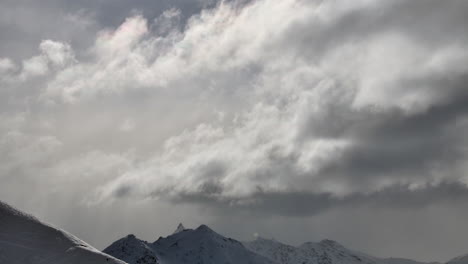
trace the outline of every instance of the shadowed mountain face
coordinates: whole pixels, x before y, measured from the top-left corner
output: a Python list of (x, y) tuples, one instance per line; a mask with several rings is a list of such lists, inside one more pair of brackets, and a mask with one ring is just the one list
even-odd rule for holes
[(3, 264), (125, 264), (125, 263), (108, 255), (102, 253), (76, 237), (66, 232), (43, 223), (32, 216), (22, 212), (4, 203), (0, 202), (0, 263)]

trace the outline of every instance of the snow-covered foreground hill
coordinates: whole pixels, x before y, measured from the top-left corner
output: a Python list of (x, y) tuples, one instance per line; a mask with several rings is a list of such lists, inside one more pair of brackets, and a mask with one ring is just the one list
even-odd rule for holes
[(74, 236), (66, 232), (41, 222), (32, 216), (24, 213), (0, 201), (0, 264), (126, 264), (124, 262), (101, 252)]

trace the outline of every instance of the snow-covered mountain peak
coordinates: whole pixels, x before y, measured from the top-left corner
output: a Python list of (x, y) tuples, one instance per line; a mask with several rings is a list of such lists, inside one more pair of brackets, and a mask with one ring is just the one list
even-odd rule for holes
[[(266, 258), (248, 250), (241, 243), (236, 240), (222, 236), (214, 231), (206, 225), (202, 225), (195, 229), (186, 229), (182, 232), (175, 233), (167, 237), (162, 237), (153, 243), (150, 243), (136, 239), (129, 239), (128, 236), (115, 242), (103, 251), (107, 253), (124, 260), (131, 264), (136, 264), (143, 263), (147, 264), (160, 263), (177, 264), (186, 263), (217, 264), (221, 263), (226, 264), (277, 264)], [(154, 262), (147, 262), (147, 260), (154, 260)]]
[(383, 264), (378, 262), (376, 258), (371, 257), (364, 254), (347, 249), (336, 241), (327, 239), (319, 242), (307, 242), (298, 247), (296, 247), (278, 242), (270, 239), (257, 239), (253, 241), (244, 243), (247, 248), (258, 254), (266, 257), (280, 264), (367, 264)]
[(452, 259), (447, 262), (447, 264), (464, 264), (468, 263), (468, 254), (460, 256), (459, 256)]
[(305, 247), (307, 247), (307, 245), (313, 245), (314, 247), (319, 246), (323, 248), (335, 249), (340, 250), (347, 250), (344, 246), (336, 241), (328, 239), (324, 239), (317, 243), (304, 243)]
[(129, 234), (129, 236), (128, 234), (126, 238), (130, 240), (134, 240), (137, 239), (135, 235), (133, 234)]
[(309, 250), (330, 251), (349, 251), (349, 250), (339, 243), (333, 240), (328, 239), (324, 239), (317, 243), (318, 242), (306, 242), (298, 247), (304, 250)]
[(115, 257), (125, 261), (129, 263), (154, 264), (159, 263), (158, 258), (156, 254), (148, 242), (138, 239), (134, 234), (130, 234), (118, 240), (113, 243), (102, 252), (104, 252)]
[(197, 228), (196, 227), (196, 231), (203, 232), (212, 233), (210, 232), (216, 233), (213, 230), (206, 225), (203, 224), (201, 225)]
[(336, 246), (343, 247), (342, 245), (337, 242), (333, 240), (327, 239), (323, 239), (325, 240), (321, 240), (319, 243), (323, 245), (332, 246)]
[(244, 245), (250, 247), (250, 246), (258, 248), (266, 247), (269, 248), (288, 247), (293, 247), (280, 242), (273, 238), (267, 238), (260, 236), (256, 236), (255, 240), (251, 242), (245, 242)]
[[(241, 243), (234, 239), (222, 236), (204, 224), (194, 229), (185, 229), (181, 232), (175, 233), (166, 237), (161, 237), (153, 243), (149, 243), (130, 236), (124, 237), (123, 241), (129, 244), (122, 251), (121, 244), (115, 243), (108, 248), (105, 252), (122, 259), (131, 264), (228, 264), (427, 264), (409, 260), (377, 258), (346, 248), (338, 242), (328, 239), (317, 242), (307, 242), (297, 247), (285, 244), (273, 239), (256, 236), (255, 241)], [(468, 264), (458, 262), (449, 264)], [(117, 248), (110, 252), (109, 248)], [(130, 246), (137, 247), (130, 250)]]
[(181, 232), (185, 230), (186, 230), (186, 229), (182, 223), (179, 223), (179, 224), (176, 229), (173, 233), (174, 234)]

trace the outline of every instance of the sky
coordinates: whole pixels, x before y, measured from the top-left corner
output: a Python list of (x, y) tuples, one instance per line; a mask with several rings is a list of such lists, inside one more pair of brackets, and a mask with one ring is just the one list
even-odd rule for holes
[(168, 235), (182, 222), (187, 228), (206, 224), (220, 233), (241, 240), (252, 240), (254, 234), (296, 245), (327, 238), (372, 255), (403, 257), (426, 261), (445, 261), (468, 252), (468, 139), (468, 15), (468, 0), (400, 0), (232, 0), (228, 1), (206, 0), (0, 0), (0, 199), (70, 232), (102, 250), (116, 239), (131, 233), (149, 241)]

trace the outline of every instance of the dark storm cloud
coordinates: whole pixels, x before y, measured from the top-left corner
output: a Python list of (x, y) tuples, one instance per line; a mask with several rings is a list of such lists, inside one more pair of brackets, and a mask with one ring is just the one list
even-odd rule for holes
[(457, 81), (437, 82), (429, 84), (450, 92), (452, 84), (459, 88), (447, 100), (440, 105), (433, 106), (424, 112), (409, 116), (398, 110), (390, 111), (383, 114), (363, 114), (368, 118), (353, 124), (352, 133), (358, 143), (354, 147), (347, 150), (342, 158), (323, 169), (321, 173), (331, 176), (345, 175), (352, 181), (360, 182), (361, 180), (374, 179), (380, 175), (392, 174), (396, 177), (424, 177), (428, 175), (432, 165), (441, 164), (445, 166), (453, 166), (459, 162), (464, 161), (466, 154), (459, 144), (465, 144), (463, 136), (459, 134), (460, 129), (465, 129), (457, 124), (468, 117), (468, 90), (466, 86), (467, 76), (462, 76)]
[[(427, 1), (422, 4), (418, 1), (397, 0), (389, 2), (369, 2), (369, 5), (356, 4), (361, 6), (343, 14), (333, 21), (319, 22), (313, 16), (295, 24), (285, 33), (289, 35), (286, 41), (294, 37), (295, 41), (286, 47), (297, 49), (297, 45), (302, 46), (300, 56), (310, 55), (315, 58), (323, 56), (326, 52), (344, 44), (344, 43), (357, 41), (377, 35), (389, 33), (404, 34), (417, 43), (422, 48), (429, 47), (433, 48), (467, 41), (468, 30), (465, 26), (468, 22), (468, 2), (455, 0), (450, 2), (449, 4), (434, 0)], [(449, 12), (451, 17), (446, 16)]]
[(281, 193), (279, 192), (265, 192), (260, 190), (252, 195), (248, 200), (242, 199), (230, 199), (214, 200), (211, 192), (203, 192), (198, 195), (190, 194), (182, 195), (173, 199), (173, 203), (191, 203), (196, 204), (203, 203), (208, 205), (212, 208), (227, 214), (247, 212), (251, 214), (263, 216), (279, 215), (290, 217), (307, 217), (321, 214), (331, 209), (336, 210), (347, 208), (367, 208), (397, 210), (424, 210), (425, 207), (435, 204), (446, 204), (454, 202), (464, 202), (468, 201), (468, 189), (465, 185), (455, 182), (443, 182), (440, 183), (412, 188), (407, 185), (396, 185), (368, 194), (363, 194), (359, 193), (341, 197), (337, 197), (330, 193), (312, 194), (314, 193), (296, 192)]

